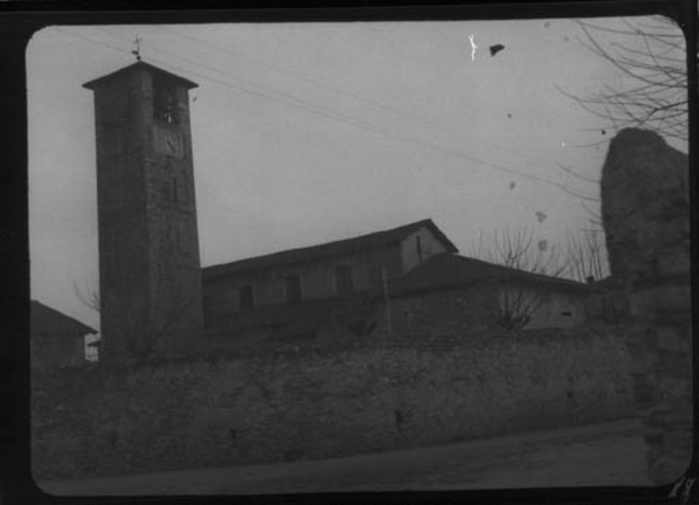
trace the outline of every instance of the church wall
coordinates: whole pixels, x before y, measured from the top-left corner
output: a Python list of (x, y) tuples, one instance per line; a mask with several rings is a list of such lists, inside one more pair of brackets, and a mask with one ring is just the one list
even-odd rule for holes
[(440, 253), (447, 252), (445, 245), (426, 227), (423, 227), (412, 233), (402, 240), (400, 244), (403, 272), (407, 272), (433, 255)]
[(286, 293), (285, 276), (295, 274), (300, 275), (303, 300), (318, 300), (337, 296), (335, 277), (337, 265), (350, 265), (352, 270), (352, 280), (356, 290), (381, 289), (382, 285), (381, 264), (385, 266), (389, 278), (400, 273), (400, 257), (396, 246), (339, 257), (322, 258), (316, 261), (270, 268), (262, 271), (245, 273), (211, 279), (204, 278), (204, 294), (205, 312), (210, 324), (230, 314), (240, 312), (239, 288), (250, 283), (254, 286), (255, 307), (286, 304)]

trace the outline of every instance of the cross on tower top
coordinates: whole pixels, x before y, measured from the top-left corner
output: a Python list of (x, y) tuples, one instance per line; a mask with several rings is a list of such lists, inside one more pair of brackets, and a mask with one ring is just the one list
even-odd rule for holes
[(137, 35), (136, 36), (133, 43), (134, 43), (134, 49), (130, 52), (132, 52), (132, 54), (136, 56), (137, 61), (141, 61), (140, 48), (140, 43), (142, 39)]

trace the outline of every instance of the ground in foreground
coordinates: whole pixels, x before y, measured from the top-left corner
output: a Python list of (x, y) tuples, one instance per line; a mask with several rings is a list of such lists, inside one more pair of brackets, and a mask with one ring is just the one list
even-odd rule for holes
[(648, 486), (651, 482), (646, 478), (645, 451), (638, 420), (631, 419), (574, 428), (541, 431), (445, 445), (327, 460), (252, 465), (132, 475), (86, 480), (39, 482), (40, 487), (48, 493), (58, 495), (236, 494), (262, 494), (368, 491), (490, 489), (540, 487), (622, 486)]

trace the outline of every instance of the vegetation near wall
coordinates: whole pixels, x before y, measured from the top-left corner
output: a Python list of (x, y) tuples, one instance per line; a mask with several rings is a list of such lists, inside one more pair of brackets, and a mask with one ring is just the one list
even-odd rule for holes
[(125, 369), (95, 368), (34, 373), (32, 403), (32, 454), (35, 477), (47, 479), (233, 465), (242, 463), (322, 458), (451, 442), (504, 433), (578, 425), (634, 415), (633, 395), (629, 376), (630, 360), (623, 336), (608, 328), (603, 331), (534, 332), (476, 337), (463, 342), (440, 346), (373, 344), (326, 352), (271, 353), (263, 356), (203, 358), (135, 365)]

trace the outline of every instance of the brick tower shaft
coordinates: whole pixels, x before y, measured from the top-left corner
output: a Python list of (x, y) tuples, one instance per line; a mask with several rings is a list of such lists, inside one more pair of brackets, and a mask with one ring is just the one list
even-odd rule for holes
[(104, 359), (115, 360), (127, 355), (180, 354), (203, 332), (201, 275), (197, 225), (188, 91), (197, 84), (141, 61), (83, 85), (94, 92), (96, 136), (101, 320)]

